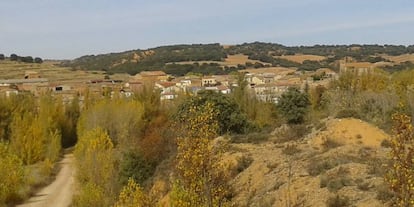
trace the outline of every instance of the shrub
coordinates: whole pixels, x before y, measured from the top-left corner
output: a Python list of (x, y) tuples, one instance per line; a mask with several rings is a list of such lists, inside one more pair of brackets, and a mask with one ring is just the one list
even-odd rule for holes
[(74, 207), (80, 207), (99, 206), (109, 206), (109, 204), (107, 201), (106, 196), (102, 187), (92, 183), (87, 183), (86, 185), (82, 187), (79, 193), (79, 194), (74, 195), (73, 204)]
[(388, 169), (386, 166), (388, 165), (388, 167), (390, 163), (389, 163), (385, 160), (384, 160), (377, 158), (373, 158), (368, 161), (368, 174), (373, 175), (379, 176), (381, 177), (385, 175)]
[(349, 198), (345, 196), (341, 196), (337, 194), (337, 195), (329, 197), (327, 201), (326, 200), (327, 207), (345, 207), (350, 205), (350, 200)]
[(123, 187), (122, 191), (120, 193), (119, 198), (114, 207), (134, 207), (151, 206), (149, 200), (148, 196), (144, 193), (142, 188), (132, 179), (130, 178), (127, 183), (127, 185)]
[(190, 116), (196, 115), (203, 112), (199, 110), (197, 111), (190, 111), (194, 108), (201, 109), (207, 107), (207, 105), (211, 105), (213, 109), (212, 116), (213, 114), (213, 119), (217, 122), (218, 126), (217, 130), (218, 134), (233, 133), (243, 133), (247, 132), (250, 127), (250, 124), (247, 120), (247, 115), (241, 111), (239, 107), (234, 100), (220, 93), (217, 93), (213, 91), (201, 91), (195, 96), (191, 97), (180, 105), (177, 112), (175, 116), (178, 122), (185, 124)]
[(236, 166), (237, 173), (240, 173), (249, 167), (253, 161), (253, 158), (249, 156), (244, 155), (240, 157), (239, 157), (237, 161), (237, 168)]
[(314, 159), (310, 161), (310, 162), (308, 166), (308, 173), (312, 176), (316, 176), (329, 170), (341, 164), (343, 164), (347, 163), (351, 161), (351, 159), (347, 157), (348, 158), (342, 158), (340, 159), (337, 157), (333, 158), (315, 159)]
[(269, 135), (265, 133), (250, 133), (246, 135), (235, 135), (231, 137), (231, 142), (234, 143), (255, 143), (255, 144), (267, 141), (269, 139)]
[(283, 153), (286, 155), (293, 155), (302, 151), (300, 149), (299, 150), (296, 144), (289, 144), (282, 150), (282, 154)]
[(361, 179), (357, 179), (359, 180), (356, 180), (357, 186), (358, 189), (363, 191), (367, 191), (372, 188), (371, 187), (371, 186), (369, 182), (365, 182)]
[(157, 164), (149, 160), (147, 160), (138, 152), (131, 151), (124, 153), (122, 161), (121, 159), (120, 168), (120, 180), (122, 184), (127, 184), (128, 180), (131, 178), (138, 183), (138, 184), (143, 185), (145, 181), (153, 175), (155, 170), (156, 165)]
[(276, 142), (280, 143), (288, 141), (292, 141), (301, 139), (302, 138), (310, 132), (310, 130), (306, 125), (302, 124), (297, 124), (299, 125), (289, 125), (284, 128), (281, 129), (277, 135), (278, 139), (277, 138)]
[(389, 139), (385, 139), (381, 141), (381, 147), (388, 148), (390, 148), (392, 145), (391, 141)]
[(380, 185), (376, 187), (377, 194), (376, 197), (377, 199), (385, 203), (385, 202), (389, 202), (389, 201), (394, 199), (395, 198), (395, 194), (390, 190), (388, 186), (384, 185)]
[(305, 116), (308, 111), (308, 108), (310, 104), (307, 94), (305, 93), (300, 92), (299, 89), (295, 88), (289, 88), (287, 91), (282, 94), (279, 100), (277, 105), (280, 110), (281, 113), (289, 124), (299, 124), (304, 122), (304, 120)]
[(322, 188), (327, 187), (329, 191), (334, 192), (335, 192), (341, 189), (346, 186), (351, 186), (353, 182), (351, 181), (353, 180), (346, 176), (343, 177), (341, 176), (338, 177), (334, 176), (321, 175), (320, 180), (320, 187)]
[(326, 136), (323, 140), (322, 146), (325, 152), (326, 151), (327, 151), (331, 149), (336, 148), (343, 145), (343, 144), (337, 141), (330, 138), (326, 138)]
[(349, 186), (353, 184), (353, 183), (352, 179), (347, 175), (349, 175), (349, 171), (348, 169), (343, 167), (339, 167), (336, 173), (337, 174), (323, 175), (321, 176), (320, 181), (320, 188), (327, 187), (329, 191), (333, 191), (335, 192), (346, 186)]
[(359, 113), (355, 110), (351, 109), (345, 109), (340, 111), (336, 114), (336, 118), (352, 118), (350, 117), (360, 119), (361, 117)]

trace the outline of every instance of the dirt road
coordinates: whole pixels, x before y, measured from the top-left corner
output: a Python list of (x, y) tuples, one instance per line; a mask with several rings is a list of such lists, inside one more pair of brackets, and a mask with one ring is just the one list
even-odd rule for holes
[(18, 207), (66, 207), (70, 206), (72, 200), (73, 192), (73, 185), (74, 181), (73, 172), (73, 168), (72, 164), (73, 160), (73, 154), (68, 154), (58, 163), (61, 165), (61, 169), (57, 175), (55, 180), (49, 185), (42, 189), (38, 192), (26, 202), (21, 205), (16, 206)]

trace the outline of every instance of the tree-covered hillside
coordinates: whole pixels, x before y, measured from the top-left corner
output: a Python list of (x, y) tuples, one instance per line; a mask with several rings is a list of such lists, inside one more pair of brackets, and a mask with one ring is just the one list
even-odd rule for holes
[[(65, 66), (69, 66), (75, 69), (94, 70), (103, 70), (109, 73), (114, 73), (125, 72), (130, 74), (134, 74), (148, 70), (161, 70), (174, 75), (183, 75), (189, 72), (205, 74), (226, 74), (245, 67), (264, 67), (264, 64), (254, 64), (242, 63), (235, 67), (228, 67), (218, 64), (230, 55), (241, 54), (247, 55), (252, 62), (260, 61), (272, 66), (295, 67), (301, 70), (315, 70), (322, 67), (335, 68), (337, 61), (347, 57), (352, 57), (355, 61), (368, 62), (390, 61), (381, 56), (386, 55), (394, 56), (414, 53), (414, 45), (409, 46), (395, 45), (330, 45), (296, 46), (291, 47), (272, 43), (253, 42), (236, 45), (225, 48), (219, 44), (203, 44), (181, 45), (164, 46), (143, 50), (133, 50), (119, 53), (115, 53), (96, 55), (87, 55), (67, 62), (61, 63)], [(318, 61), (314, 60), (306, 60), (301, 63), (296, 62), (283, 58), (285, 56), (291, 56), (297, 54), (322, 56), (327, 58)], [(396, 69), (406, 68), (407, 64), (402, 65), (398, 63)], [(200, 61), (215, 61), (211, 62), (195, 63)]]
[[(194, 44), (192, 45), (183, 45), (165, 46), (144, 50), (135, 50), (118, 53), (114, 53), (98, 55), (91, 55), (83, 56), (72, 61), (63, 63), (66, 66), (70, 66), (76, 69), (97, 70), (104, 70), (115, 73), (118, 72), (126, 72), (131, 74), (135, 74), (145, 70), (162, 70), (166, 71), (171, 70), (174, 74), (177, 68), (181, 70), (189, 70), (182, 66), (167, 66), (167, 63), (186, 61), (220, 61), (227, 57), (223, 48), (218, 44)], [(194, 65), (190, 70), (195, 70), (197, 66)], [(217, 65), (215, 69), (219, 68)]]

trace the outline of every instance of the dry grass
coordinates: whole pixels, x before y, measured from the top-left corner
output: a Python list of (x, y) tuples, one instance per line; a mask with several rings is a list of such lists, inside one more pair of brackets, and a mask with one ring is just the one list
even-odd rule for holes
[(291, 55), (279, 56), (275, 56), (276, 58), (280, 58), (287, 59), (287, 60), (299, 63), (303, 63), (303, 61), (307, 60), (316, 61), (320, 61), (325, 59), (327, 58), (323, 56), (313, 55), (305, 55), (297, 54), (295, 55)]
[(400, 63), (408, 61), (414, 62), (414, 54), (402, 54), (404, 55), (395, 56), (383, 55), (382, 57), (396, 63)]

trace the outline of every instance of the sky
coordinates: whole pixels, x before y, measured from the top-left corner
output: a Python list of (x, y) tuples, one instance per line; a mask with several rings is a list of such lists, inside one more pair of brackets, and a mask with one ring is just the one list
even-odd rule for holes
[(414, 45), (414, 1), (410, 0), (246, 0), (0, 0), (0, 53), (8, 56), (13, 53), (23, 56), (41, 57), (45, 59), (71, 59), (85, 55), (109, 53), (137, 49), (145, 49), (165, 45), (203, 43), (219, 43), (229, 45), (256, 41), (277, 43), (290, 46), (325, 44), (383, 44)]

